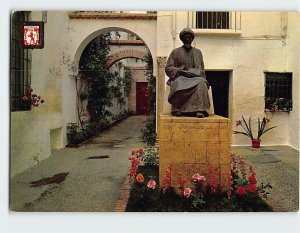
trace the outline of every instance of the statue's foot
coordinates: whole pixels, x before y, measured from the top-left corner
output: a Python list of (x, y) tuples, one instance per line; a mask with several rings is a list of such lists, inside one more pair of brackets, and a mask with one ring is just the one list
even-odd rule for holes
[(202, 118), (207, 117), (210, 115), (205, 111), (201, 112), (196, 112), (196, 117), (198, 118)]
[(197, 112), (196, 115), (197, 118), (204, 118), (204, 114), (200, 112)]
[(182, 112), (178, 111), (174, 111), (176, 112), (172, 112), (172, 116), (173, 115), (178, 117), (183, 115)]

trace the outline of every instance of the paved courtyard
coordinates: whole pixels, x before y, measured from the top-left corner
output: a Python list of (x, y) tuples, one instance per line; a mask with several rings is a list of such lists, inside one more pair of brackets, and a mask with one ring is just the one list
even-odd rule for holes
[[(64, 211), (69, 212), (76, 211), (80, 212), (95, 211), (113, 211), (120, 191), (120, 188), (125, 179), (130, 162), (128, 159), (131, 150), (146, 146), (139, 139), (146, 117), (144, 116), (132, 116), (109, 130), (104, 132), (89, 143), (77, 148), (66, 148), (59, 150), (53, 151), (50, 157), (42, 161), (37, 165), (18, 174), (11, 179), (10, 188), (10, 202), (12, 211), (34, 211), (51, 212)], [(30, 182), (53, 176), (62, 173), (68, 173), (64, 181), (59, 184), (53, 184), (31, 187)], [(87, 159), (90, 157), (99, 157), (92, 159)]]
[[(18, 174), (11, 179), (10, 186), (11, 211), (72, 212), (98, 212), (102, 211), (109, 212), (113, 211), (123, 182), (124, 182), (130, 162), (128, 159), (131, 150), (146, 146), (139, 138), (140, 131), (144, 124), (146, 116), (132, 116), (109, 130), (104, 132), (90, 142), (78, 148), (67, 148), (53, 151), (50, 157), (42, 161), (37, 165)], [(283, 207), (288, 211), (297, 211), (299, 207), (299, 152), (291, 147), (285, 146), (276, 146), (262, 147), (259, 149), (254, 149), (249, 146), (247, 147), (232, 147), (232, 150), (236, 155), (241, 156), (246, 160), (246, 163), (255, 167), (259, 184), (262, 182), (266, 183), (270, 182), (273, 187), (270, 197), (277, 203)], [(60, 184), (51, 184), (32, 187), (30, 183), (44, 178), (51, 177), (58, 174), (62, 175)]]

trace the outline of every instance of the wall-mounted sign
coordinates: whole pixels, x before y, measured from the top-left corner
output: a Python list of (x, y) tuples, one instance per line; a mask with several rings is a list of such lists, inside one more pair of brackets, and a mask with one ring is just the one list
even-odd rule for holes
[(21, 25), (21, 39), (20, 37), (21, 45), (22, 47), (28, 49), (42, 49), (44, 46), (44, 22), (23, 22)]

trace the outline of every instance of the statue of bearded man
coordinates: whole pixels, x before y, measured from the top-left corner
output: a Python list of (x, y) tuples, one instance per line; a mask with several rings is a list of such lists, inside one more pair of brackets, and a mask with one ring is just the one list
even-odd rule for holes
[(171, 114), (175, 116), (194, 116), (200, 118), (207, 117), (210, 106), (209, 96), (208, 93), (209, 85), (206, 79), (202, 54), (200, 50), (191, 46), (191, 44), (195, 36), (193, 30), (186, 28), (181, 31), (179, 36), (181, 41), (183, 42), (183, 46), (174, 49), (171, 53), (166, 64), (165, 71), (169, 79), (166, 85), (170, 85), (170, 93), (168, 97), (168, 101), (172, 106)]

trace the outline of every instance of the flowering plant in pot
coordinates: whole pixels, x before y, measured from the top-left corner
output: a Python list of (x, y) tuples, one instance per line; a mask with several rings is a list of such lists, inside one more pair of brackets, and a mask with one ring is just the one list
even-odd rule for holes
[(43, 98), (39, 95), (33, 92), (33, 90), (29, 85), (29, 87), (26, 92), (26, 93), (22, 98), (22, 109), (24, 110), (28, 110), (32, 107), (30, 106), (37, 107), (45, 102)]
[(270, 119), (269, 118), (265, 116), (261, 121), (259, 117), (257, 119), (258, 126), (257, 135), (255, 138), (253, 135), (251, 123), (251, 115), (248, 120), (248, 123), (242, 115), (242, 120), (237, 120), (236, 123), (236, 127), (242, 127), (243, 131), (233, 131), (233, 134), (240, 134), (244, 135), (248, 137), (252, 140), (252, 147), (257, 148), (261, 147), (260, 146), (260, 139), (263, 134), (278, 126), (269, 127), (271, 128), (266, 128), (266, 126), (270, 121)]

